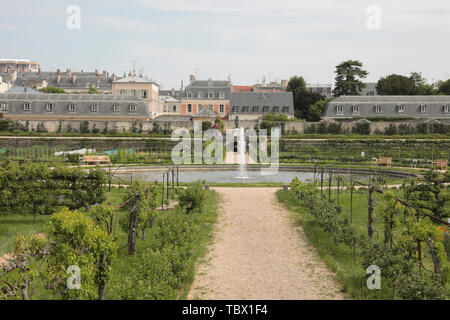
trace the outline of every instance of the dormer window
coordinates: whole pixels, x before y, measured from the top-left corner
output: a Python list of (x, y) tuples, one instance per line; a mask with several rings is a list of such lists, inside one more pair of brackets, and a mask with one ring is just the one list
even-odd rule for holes
[(359, 114), (359, 106), (355, 105), (354, 106), (353, 104), (352, 109), (353, 114)]
[(130, 104), (129, 107), (129, 111), (131, 112), (135, 112), (136, 110), (136, 105), (134, 104)]
[(375, 105), (375, 113), (380, 114), (382, 113), (382, 109), (381, 106), (377, 105)]
[(192, 92), (187, 92), (186, 96), (188, 97), (186, 98), (192, 98), (193, 96)]
[(120, 105), (118, 104), (114, 104), (113, 107), (113, 111), (116, 112), (120, 112)]
[(279, 107), (278, 106), (274, 106), (273, 109), (273, 113), (279, 113)]
[(197, 98), (199, 99), (203, 99), (203, 92), (197, 92)]
[(250, 112), (249, 111), (249, 106), (244, 106), (243, 108), (243, 112), (246, 113)]
[(404, 113), (405, 108), (404, 107), (403, 105), (397, 105), (397, 111), (400, 113)]
[(253, 109), (253, 113), (258, 113), (259, 111), (259, 107), (258, 106), (254, 106)]
[(283, 113), (289, 113), (289, 107), (285, 106), (284, 108), (283, 106)]
[(336, 114), (339, 115), (343, 115), (343, 106), (341, 105), (337, 106), (336, 107)]
[(47, 103), (46, 106), (46, 111), (50, 112), (53, 111), (54, 107), (54, 104), (52, 103)]
[(8, 105), (6, 103), (2, 103), (1, 105), (0, 103), (0, 111), (8, 111)]
[(31, 103), (24, 103), (24, 111), (30, 111), (31, 109)]
[(219, 99), (225, 99), (225, 93), (223, 92), (219, 92)]
[(98, 104), (91, 104), (91, 112), (97, 112), (98, 110)]
[(76, 105), (72, 103), (71, 102), (68, 106), (68, 110), (71, 112), (74, 112), (75, 110)]
[(443, 108), (444, 113), (448, 113), (446, 114), (450, 113), (450, 105), (444, 105)]
[(263, 109), (263, 113), (268, 113), (269, 111), (269, 107), (268, 106), (264, 106)]
[(427, 113), (427, 105), (421, 105), (420, 108), (420, 112), (423, 113)]
[(238, 106), (234, 106), (233, 109), (233, 113), (238, 113), (239, 107)]
[(214, 92), (209, 92), (208, 95), (208, 99), (213, 99), (214, 97)]

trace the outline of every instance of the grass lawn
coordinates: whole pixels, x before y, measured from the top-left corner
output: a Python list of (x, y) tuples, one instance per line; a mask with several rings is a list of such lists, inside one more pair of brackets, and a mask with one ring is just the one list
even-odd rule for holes
[[(342, 283), (345, 292), (347, 292), (355, 299), (393, 299), (392, 291), (386, 279), (382, 278), (382, 286), (381, 290), (368, 290), (366, 284), (366, 274), (361, 264), (362, 258), (357, 247), (355, 253), (355, 263), (352, 248), (344, 245), (336, 245), (329, 234), (322, 229), (297, 198), (293, 192), (281, 190), (277, 192), (278, 200), (290, 209), (295, 223), (302, 226), (310, 242), (316, 249), (329, 268), (333, 270), (337, 275), (338, 280)], [(353, 213), (352, 218), (353, 224), (358, 232), (367, 234), (368, 209), (367, 208), (367, 190), (359, 190), (353, 192)], [(374, 237), (375, 241), (383, 241), (384, 223), (381, 211), (383, 200), (377, 197), (378, 204), (375, 208), (374, 215), (376, 220)], [(340, 203), (344, 215), (350, 218), (350, 191), (340, 191)], [(424, 249), (424, 264), (427, 269), (432, 270), (432, 262), (427, 250), (428, 249)], [(332, 191), (332, 199), (337, 200), (337, 191)], [(394, 190), (400, 198), (402, 190)], [(328, 197), (328, 189), (325, 193)]]

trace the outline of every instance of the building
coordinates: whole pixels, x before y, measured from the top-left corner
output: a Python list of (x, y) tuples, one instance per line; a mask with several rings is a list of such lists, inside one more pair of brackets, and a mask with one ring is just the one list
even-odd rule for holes
[(166, 96), (160, 95), (159, 98), (161, 103), (163, 103), (163, 114), (167, 114), (174, 115), (180, 114), (180, 100), (170, 95)]
[(265, 79), (263, 79), (262, 83), (258, 83), (253, 85), (253, 91), (256, 92), (285, 92), (288, 84), (288, 80), (283, 80), (280, 82), (270, 82), (266, 83)]
[(91, 120), (112, 121), (147, 120), (150, 116), (145, 102), (134, 96), (124, 95), (73, 94), (52, 94), (30, 93), (6, 93), (0, 95), (0, 111), (6, 119), (15, 120)]
[(331, 98), (332, 96), (332, 85), (330, 84), (322, 84), (316, 83), (318, 84), (307, 84), (307, 88), (309, 91), (310, 92), (319, 94), (325, 96), (325, 98)]
[(112, 90), (113, 94), (120, 95), (128, 95), (133, 96), (146, 102), (149, 114), (151, 115), (151, 118), (155, 118), (162, 114), (163, 110), (164, 102), (160, 101), (159, 96), (159, 84), (152, 80), (149, 80), (139, 76), (129, 74), (128, 76), (120, 79), (114, 80), (112, 83)]
[(341, 96), (327, 103), (323, 115), (323, 120), (374, 118), (378, 117), (383, 118), (427, 119), (450, 119), (450, 96), (440, 95), (433, 96)]
[(254, 120), (259, 118), (268, 113), (283, 114), (287, 115), (290, 118), (294, 117), (293, 96), (291, 92), (232, 92), (230, 95), (230, 111), (229, 120), (234, 120), (238, 116), (240, 120)]
[(10, 73), (14, 71), (21, 72), (37, 72), (39, 71), (40, 63), (38, 62), (31, 62), (30, 60), (26, 59), (0, 59), (0, 73)]
[(195, 115), (205, 108), (220, 115), (222, 118), (229, 114), (229, 100), (231, 88), (230, 82), (225, 80), (196, 80), (195, 77), (191, 75), (191, 83), (181, 92), (180, 113), (182, 115)]
[(0, 94), (3, 93), (4, 93), (10, 90), (11, 86), (11, 84), (9, 82), (5, 81), (3, 81), (3, 76), (0, 76)]
[(11, 77), (11, 81), (17, 86), (30, 87), (36, 89), (47, 87), (54, 87), (62, 89), (70, 93), (87, 93), (92, 86), (101, 94), (112, 94), (112, 82), (116, 79), (116, 75), (109, 76), (108, 72), (104, 71), (100, 74), (97, 69), (95, 72), (73, 72), (68, 68), (64, 73), (59, 69), (55, 72), (43, 72), (39, 70), (38, 72), (14, 72)]
[(365, 83), (366, 87), (361, 90), (361, 95), (366, 96), (373, 96), (377, 95), (377, 92), (376, 87), (377, 83)]
[(6, 92), (10, 94), (15, 93), (25, 93), (40, 94), (44, 94), (43, 92), (35, 90), (35, 89), (28, 87), (27, 87), (16, 86), (12, 87)]

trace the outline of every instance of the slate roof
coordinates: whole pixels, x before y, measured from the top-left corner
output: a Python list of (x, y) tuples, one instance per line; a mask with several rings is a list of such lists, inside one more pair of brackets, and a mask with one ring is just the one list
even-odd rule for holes
[(41, 92), (29, 87), (15, 86), (9, 89), (7, 93), (28, 93), (43, 94), (43, 92)]
[(203, 108), (202, 110), (192, 116), (194, 118), (198, 117), (202, 117), (217, 118), (218, 116), (217, 114), (212, 111), (208, 108)]
[[(58, 85), (57, 79), (58, 77), (57, 72), (41, 72), (40, 74), (35, 72), (25, 72), (17, 75), (16, 81), (14, 83), (19, 86), (33, 86), (40, 84), (44, 81), (47, 81), (48, 86), (66, 89), (73, 89), (84, 90), (88, 89), (92, 86), (98, 89), (108, 91), (112, 90), (112, 77), (106, 77), (102, 74), (95, 75), (97, 74), (94, 72), (72, 72), (70, 75), (64, 72), (60, 72), (60, 81)], [(75, 81), (73, 80), (75, 75)]]
[[(286, 113), (294, 115), (293, 96), (291, 92), (232, 92), (230, 95), (230, 109), (232, 113), (255, 113), (253, 111), (253, 107), (258, 107), (258, 111), (256, 113), (260, 114), (264, 113), (264, 107), (268, 107), (268, 113), (276, 112), (273, 107), (278, 107), (278, 113)], [(287, 112), (283, 111), (286, 106), (290, 109)], [(244, 107), (249, 107), (247, 112), (245, 111)], [(238, 108), (238, 112), (234, 112), (236, 107)]]
[[(436, 95), (432, 96), (341, 96), (329, 102), (324, 109), (323, 118), (350, 118), (373, 117), (394, 117), (417, 118), (450, 118), (450, 113), (445, 113), (446, 106), (450, 106), (450, 96), (446, 95)], [(354, 106), (358, 109), (359, 113), (353, 113)], [(426, 106), (426, 112), (422, 112), (421, 106)], [(338, 107), (342, 108), (342, 112), (338, 112)], [(398, 112), (403, 108), (404, 112)], [(378, 108), (380, 112), (376, 112)]]
[[(228, 100), (230, 93), (231, 89), (229, 85), (228, 81), (222, 80), (194, 80), (187, 86), (181, 94), (182, 99), (199, 100)], [(203, 98), (198, 98), (198, 94), (199, 92), (203, 93)], [(213, 97), (208, 99), (208, 93), (213, 93)], [(188, 93), (192, 93), (192, 98), (188, 98), (187, 95)], [(220, 99), (220, 93), (224, 93), (224, 97)]]
[[(47, 115), (51, 116), (60, 115), (72, 116), (111, 117), (142, 117), (149, 118), (148, 109), (146, 103), (136, 97), (127, 95), (83, 94), (44, 94), (14, 93), (5, 93), (0, 95), (0, 105), (7, 104), (7, 110), (2, 110), (2, 113), (16, 115), (31, 115), (38, 116)], [(24, 106), (25, 102), (31, 104), (29, 112), (25, 110)], [(70, 112), (69, 108), (69, 104), (75, 104), (75, 110)], [(47, 110), (47, 104), (53, 104), (51, 111)], [(92, 111), (92, 105), (97, 105), (97, 111)], [(120, 105), (119, 110), (114, 111), (114, 105)], [(130, 105), (135, 105), (135, 111), (130, 110)]]

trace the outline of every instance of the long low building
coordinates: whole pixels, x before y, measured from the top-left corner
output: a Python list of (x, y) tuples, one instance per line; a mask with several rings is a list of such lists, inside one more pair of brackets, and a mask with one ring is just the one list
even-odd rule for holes
[(344, 119), (377, 118), (434, 119), (450, 119), (450, 96), (446, 95), (436, 95), (432, 96), (341, 96), (329, 102), (324, 109), (323, 120)]
[(238, 116), (240, 120), (254, 120), (259, 118), (268, 113), (284, 114), (291, 118), (294, 116), (293, 96), (291, 92), (230, 92), (230, 112), (229, 119), (234, 120)]
[(0, 95), (0, 111), (6, 119), (15, 120), (102, 120), (109, 121), (132, 120), (145, 120), (150, 118), (146, 102), (136, 97), (127, 95), (76, 94), (40, 94), (18, 93), (6, 93)]

